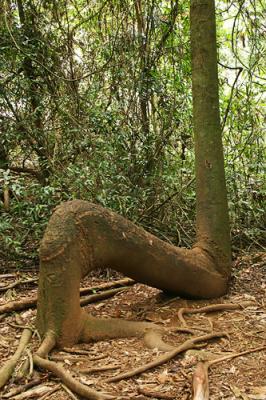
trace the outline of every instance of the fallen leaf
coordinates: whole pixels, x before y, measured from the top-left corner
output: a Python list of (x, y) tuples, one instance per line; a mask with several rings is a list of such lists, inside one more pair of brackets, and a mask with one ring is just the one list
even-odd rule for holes
[(157, 379), (159, 383), (164, 384), (168, 379), (168, 372), (165, 368), (165, 370), (157, 376)]
[(80, 378), (80, 382), (88, 386), (90, 386), (94, 384), (95, 382), (93, 380), (89, 380), (84, 378)]
[(266, 398), (266, 386), (262, 386), (260, 387), (256, 387), (252, 388), (252, 392), (249, 393), (249, 398), (253, 400), (265, 400)]

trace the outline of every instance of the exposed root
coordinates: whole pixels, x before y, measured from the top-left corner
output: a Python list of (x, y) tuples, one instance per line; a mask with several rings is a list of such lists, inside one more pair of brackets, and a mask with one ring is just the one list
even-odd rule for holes
[(187, 324), (184, 318), (184, 314), (209, 313), (208, 312), (220, 311), (231, 310), (241, 309), (246, 306), (251, 304), (249, 301), (248, 303), (238, 304), (227, 303), (221, 304), (214, 304), (212, 305), (199, 308), (180, 308), (178, 312), (178, 317), (182, 326), (187, 326)]
[(208, 370), (208, 366), (206, 363), (200, 362), (197, 365), (193, 375), (192, 382), (192, 400), (208, 400), (209, 398), (209, 391)]
[(1, 369), (0, 372), (0, 388), (2, 388), (6, 383), (12, 375), (18, 362), (26, 347), (30, 341), (32, 336), (32, 330), (27, 328), (25, 329), (24, 329), (17, 349), (15, 353), (4, 365)]
[(175, 349), (175, 347), (162, 341), (162, 336), (166, 331), (155, 324), (149, 322), (135, 321), (128, 321), (114, 318), (106, 319), (95, 318), (89, 315), (87, 315), (80, 340), (82, 342), (87, 342), (97, 340), (110, 339), (126, 337), (142, 337), (148, 348), (155, 348), (161, 351), (170, 351)]
[(48, 331), (44, 338), (44, 339), (41, 344), (36, 353), (39, 357), (46, 358), (51, 350), (55, 347), (56, 343), (56, 339), (55, 335), (53, 331)]
[(193, 395), (192, 400), (209, 400), (209, 392), (208, 373), (209, 367), (215, 364), (231, 359), (256, 352), (266, 350), (266, 346), (262, 346), (255, 348), (251, 349), (241, 352), (228, 355), (221, 357), (216, 358), (212, 360), (204, 362), (199, 362), (197, 365), (193, 375), (192, 382), (192, 391)]
[(62, 367), (56, 363), (52, 361), (45, 359), (48, 355), (51, 350), (55, 347), (56, 343), (56, 339), (54, 333), (50, 330), (45, 337), (41, 345), (37, 351), (33, 356), (33, 360), (35, 365), (39, 367), (47, 370), (51, 372), (59, 378), (70, 390), (87, 399), (94, 400), (108, 400), (115, 399), (115, 397), (108, 395), (103, 394), (91, 389), (84, 385), (79, 382), (71, 376), (71, 374)]
[(140, 374), (148, 370), (163, 364), (186, 350), (194, 348), (199, 342), (206, 341), (215, 338), (217, 338), (228, 335), (224, 332), (216, 332), (218, 333), (213, 333), (200, 336), (189, 339), (179, 346), (168, 352), (160, 356), (153, 361), (137, 368), (132, 370), (115, 376), (106, 380), (107, 383), (120, 381), (120, 380), (129, 378)]
[(152, 323), (147, 322), (131, 321), (124, 320), (116, 318), (105, 319), (97, 318), (87, 314), (85, 319), (83, 328), (79, 340), (86, 343), (97, 340), (112, 339), (118, 338), (133, 337), (144, 337), (146, 333), (152, 330), (158, 330), (158, 326)]
[(91, 400), (109, 400), (116, 398), (113, 396), (100, 393), (82, 384), (71, 376), (71, 374), (62, 367), (56, 363), (52, 361), (47, 360), (41, 357), (36, 353), (33, 357), (35, 365), (39, 367), (47, 370), (51, 372), (56, 376), (72, 391), (79, 395)]
[(149, 330), (144, 336), (144, 341), (148, 348), (157, 349), (161, 351), (167, 352), (175, 349), (175, 347), (163, 341), (162, 338), (163, 332), (158, 330)]

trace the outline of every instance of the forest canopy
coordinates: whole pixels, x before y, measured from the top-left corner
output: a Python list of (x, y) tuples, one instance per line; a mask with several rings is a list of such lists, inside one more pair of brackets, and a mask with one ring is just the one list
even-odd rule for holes
[[(126, 0), (90, 1), (74, 0), (44, 1), (30, 0), (13, 2), (6, 0), (0, 4), (0, 153), (1, 219), (0, 223), (1, 255), (13, 261), (35, 258), (37, 245), (53, 208), (63, 200), (76, 199), (88, 200), (108, 207), (174, 244), (189, 247), (194, 241), (195, 194), (189, 21), (189, 1), (136, 1)], [(262, 1), (216, 1), (216, 11), (218, 46), (221, 120), (225, 157), (225, 164), (232, 234), (233, 251), (262, 246), (263, 204), (265, 189), (263, 185), (264, 123), (265, 79), (264, 6)]]

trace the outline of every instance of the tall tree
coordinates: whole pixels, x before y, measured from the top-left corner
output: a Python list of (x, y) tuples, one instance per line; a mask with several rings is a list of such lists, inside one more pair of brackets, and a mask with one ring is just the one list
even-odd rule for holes
[(101, 320), (93, 318), (81, 310), (79, 300), (79, 287), (80, 279), (94, 268), (106, 266), (114, 268), (139, 281), (161, 289), (182, 295), (203, 298), (215, 297), (224, 294), (226, 290), (231, 266), (229, 229), (219, 111), (214, 1), (210, 0), (191, 0), (191, 41), (193, 76), (193, 106), (195, 137), (197, 190), (197, 241), (191, 250), (179, 248), (164, 242), (118, 215), (97, 205), (78, 200), (63, 204), (54, 213), (49, 223), (40, 247), (40, 272), (38, 310), (38, 327), (43, 337), (50, 331), (51, 343), (63, 346), (77, 342), (100, 338), (133, 335), (147, 330), (147, 324), (116, 320)]

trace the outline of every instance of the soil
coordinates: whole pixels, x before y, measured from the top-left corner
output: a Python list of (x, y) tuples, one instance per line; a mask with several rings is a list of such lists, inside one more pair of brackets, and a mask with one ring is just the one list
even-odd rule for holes
[[(207, 301), (190, 300), (170, 297), (156, 289), (140, 284), (135, 285), (109, 299), (86, 306), (86, 310), (94, 316), (107, 317), (117, 317), (132, 320), (151, 321), (169, 328), (180, 326), (178, 311), (181, 307), (197, 308), (207, 305), (221, 303), (249, 303), (243, 309), (202, 314), (189, 314), (185, 316), (188, 325), (198, 328), (197, 336), (208, 331), (226, 331), (228, 336), (205, 343), (203, 347), (182, 354), (161, 366), (129, 379), (114, 383), (104, 383), (106, 379), (119, 373), (124, 372), (151, 361), (161, 353), (156, 350), (147, 349), (141, 339), (117, 339), (88, 344), (80, 344), (67, 351), (54, 350), (50, 356), (55, 358), (79, 380), (92, 388), (128, 399), (176, 399), (185, 400), (191, 398), (191, 384), (193, 372), (198, 361), (242, 351), (266, 345), (266, 312), (265, 308), (266, 276), (266, 258), (264, 253), (255, 253), (239, 257), (235, 260), (229, 293), (221, 298)], [(210, 398), (214, 400), (223, 399), (252, 399), (256, 400), (266, 399), (266, 350), (255, 352), (211, 366), (209, 374)], [(0, 316), (0, 350), (1, 366), (14, 354), (20, 338), (22, 329), (18, 325), (33, 325), (37, 310), (30, 309), (19, 312)], [(16, 372), (0, 393), (1, 399), (13, 389), (38, 377), (42, 379), (41, 385), (45, 390), (35, 398), (54, 400), (67, 400), (75, 397), (63, 388), (58, 379), (44, 371), (33, 371), (33, 375), (16, 383)], [(35, 295), (37, 290), (37, 282), (0, 291), (0, 305), (10, 300), (19, 299)], [(82, 286), (96, 286), (108, 281), (119, 279), (123, 276), (111, 271), (96, 271), (82, 282)], [(0, 288), (10, 284), (20, 278), (26, 279), (37, 277), (37, 271), (17, 272), (10, 276), (3, 276), (4, 271), (2, 268), (0, 278)], [(177, 346), (189, 338), (191, 334), (169, 333), (163, 339)], [(116, 369), (82, 375), (78, 370), (84, 368), (101, 367), (113, 365)], [(39, 342), (36, 334), (30, 345), (31, 352), (37, 349)], [(77, 353), (85, 350), (86, 354)]]

